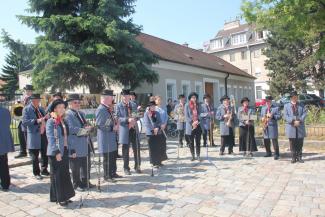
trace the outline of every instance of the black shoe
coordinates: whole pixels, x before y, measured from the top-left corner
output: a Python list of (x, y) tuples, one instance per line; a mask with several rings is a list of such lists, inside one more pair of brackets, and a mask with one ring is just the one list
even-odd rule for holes
[(264, 157), (271, 157), (273, 155), (271, 153), (267, 153)]
[(224, 152), (221, 152), (220, 150), (219, 154), (220, 156), (224, 155)]
[(203, 144), (203, 147), (206, 147), (207, 145), (208, 144)]
[(233, 151), (229, 151), (228, 153), (229, 155), (233, 155), (235, 153)]
[(141, 169), (135, 169), (135, 171), (137, 174), (141, 174), (142, 173)]
[(292, 164), (296, 163), (296, 159), (292, 159), (291, 162)]
[(9, 188), (2, 188), (0, 189), (4, 192), (8, 192), (9, 190)]
[(218, 145), (212, 144), (212, 147), (216, 147)]
[(70, 203), (67, 201), (63, 201), (65, 202), (59, 202), (59, 205), (62, 206), (66, 206)]
[(115, 174), (111, 177), (116, 178), (122, 178), (124, 177), (117, 174)]
[(253, 157), (253, 153), (251, 152), (246, 156)]
[(298, 161), (300, 163), (304, 163), (304, 160), (302, 158), (298, 158), (297, 162)]
[(93, 184), (91, 184), (90, 181), (87, 187), (91, 188), (95, 188), (97, 186)]
[(83, 188), (79, 186), (75, 188), (76, 191), (83, 192), (85, 191), (85, 188)]
[(44, 178), (40, 175), (35, 175), (34, 177), (38, 180), (42, 180)]
[(131, 175), (131, 174), (130, 170), (126, 169), (124, 169), (124, 170), (125, 175)]
[(179, 145), (180, 148), (183, 148), (183, 142), (180, 142)]
[(276, 155), (274, 156), (274, 160), (278, 160), (280, 158), (278, 157), (280, 156)]
[(118, 154), (117, 157), (118, 158), (122, 158), (122, 156)]
[(27, 153), (19, 153), (18, 155), (14, 157), (15, 159), (27, 157)]
[(195, 157), (192, 157), (191, 161), (195, 161)]
[(117, 181), (111, 177), (107, 177), (109, 178), (105, 178), (103, 179), (107, 182), (113, 183), (116, 183)]
[(47, 169), (44, 169), (41, 173), (41, 175), (45, 176), (49, 176), (50, 174)]

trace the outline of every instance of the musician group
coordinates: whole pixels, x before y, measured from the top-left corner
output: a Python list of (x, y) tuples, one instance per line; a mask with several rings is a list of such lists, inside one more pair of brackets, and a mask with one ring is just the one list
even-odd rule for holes
[[(40, 106), (41, 95), (33, 93), (33, 86), (29, 85), (25, 88), (28, 93), (24, 100), (24, 106), (21, 124), (22, 138), (21, 145), (26, 141), (26, 147), (22, 146), (18, 157), (26, 156), (27, 149), (32, 160), (32, 171), (36, 179), (40, 180), (45, 176), (50, 176), (50, 201), (64, 206), (68, 205), (75, 194), (75, 190), (80, 191), (95, 187), (90, 181), (91, 156), (96, 153), (90, 137), (91, 131), (97, 130), (98, 153), (101, 157), (100, 165), (103, 169), (104, 180), (108, 182), (114, 182), (123, 177), (117, 173), (117, 166), (118, 150), (121, 145), (124, 175), (131, 176), (130, 159), (130, 151), (132, 147), (133, 159), (133, 168), (135, 173), (142, 173), (141, 168), (140, 134), (137, 122), (139, 118), (143, 120), (148, 141), (149, 159), (152, 166), (159, 168), (163, 166), (163, 161), (168, 160), (166, 143), (168, 116), (166, 110), (161, 107), (161, 96), (150, 97), (147, 107), (143, 109), (137, 104), (134, 92), (125, 89), (121, 91), (122, 101), (115, 105), (115, 93), (111, 90), (104, 90), (100, 97), (100, 104), (96, 110), (96, 121), (95, 126), (88, 123), (85, 114), (80, 110), (81, 96), (77, 94), (69, 94), (64, 101), (61, 93), (53, 93), (53, 100), (49, 105), (46, 110)], [(203, 147), (214, 146), (213, 133), (215, 120), (219, 120), (221, 143), (219, 154), (224, 155), (227, 147), (228, 154), (234, 154), (233, 148), (235, 144), (235, 127), (239, 125), (239, 151), (250, 158), (257, 149), (254, 124), (256, 120), (255, 109), (249, 107), (249, 99), (244, 96), (237, 111), (234, 99), (230, 99), (227, 95), (221, 97), (219, 107), (214, 111), (211, 98), (207, 93), (203, 98), (203, 103), (199, 103), (198, 93), (192, 92), (187, 96), (179, 94), (179, 102), (175, 107), (173, 113), (177, 124), (179, 148), (186, 146), (190, 149), (191, 161), (201, 161), (201, 137), (203, 137)], [(286, 135), (289, 140), (292, 158), (291, 163), (302, 162), (302, 150), (305, 133), (306, 108), (298, 102), (297, 93), (293, 91), (290, 95), (290, 102), (284, 106), (283, 116), (286, 128)], [(271, 142), (274, 150), (274, 159), (278, 160), (280, 155), (278, 140), (278, 122), (282, 117), (280, 110), (277, 106), (273, 105), (271, 96), (266, 96), (266, 104), (261, 110), (260, 119), (262, 120), (264, 141), (266, 152), (265, 157), (272, 157)], [(7, 153), (13, 151), (13, 142), (10, 131), (11, 118), (8, 109), (0, 108), (0, 118), (3, 122), (0, 126), (0, 170), (1, 186), (3, 190), (8, 190), (10, 182)], [(101, 185), (99, 179), (97, 185)]]

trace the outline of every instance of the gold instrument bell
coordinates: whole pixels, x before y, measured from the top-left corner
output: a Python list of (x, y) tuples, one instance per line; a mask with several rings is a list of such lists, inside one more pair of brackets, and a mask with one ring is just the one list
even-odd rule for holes
[(15, 119), (20, 119), (22, 118), (23, 110), (24, 107), (23, 104), (19, 103), (17, 103), (13, 105), (11, 111), (12, 117)]

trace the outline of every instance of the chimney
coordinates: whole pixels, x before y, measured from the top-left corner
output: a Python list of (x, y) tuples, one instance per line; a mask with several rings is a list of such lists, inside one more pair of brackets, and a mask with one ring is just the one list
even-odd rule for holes
[(225, 22), (223, 30), (227, 30), (239, 27), (240, 25), (240, 21), (239, 19), (235, 19), (235, 20), (227, 22)]
[(183, 45), (183, 46), (188, 47), (189, 47), (189, 45), (186, 41)]

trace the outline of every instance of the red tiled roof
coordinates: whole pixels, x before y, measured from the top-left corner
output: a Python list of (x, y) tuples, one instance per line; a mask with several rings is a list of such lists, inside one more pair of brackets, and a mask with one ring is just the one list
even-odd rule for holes
[(138, 41), (143, 44), (144, 47), (159, 57), (160, 59), (168, 61), (194, 66), (215, 71), (217, 71), (250, 78), (255, 79), (255, 77), (251, 75), (218, 57), (213, 55), (172, 42), (153, 36), (147, 34), (141, 33), (137, 38)]

